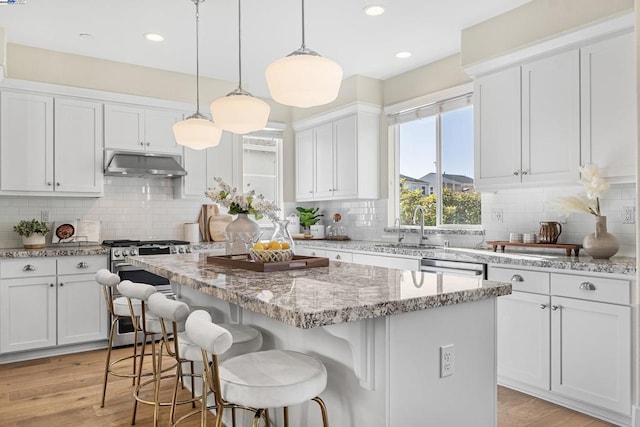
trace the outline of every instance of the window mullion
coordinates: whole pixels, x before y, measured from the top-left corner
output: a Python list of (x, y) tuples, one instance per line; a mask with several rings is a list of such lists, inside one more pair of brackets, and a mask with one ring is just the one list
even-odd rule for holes
[(442, 164), (442, 150), (441, 113), (436, 115), (436, 226), (442, 226), (443, 203), (443, 199)]

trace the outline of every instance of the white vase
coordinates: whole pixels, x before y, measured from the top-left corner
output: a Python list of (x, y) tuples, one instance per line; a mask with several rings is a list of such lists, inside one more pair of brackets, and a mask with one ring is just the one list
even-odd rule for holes
[(616, 254), (619, 249), (619, 242), (616, 236), (607, 232), (606, 216), (596, 216), (596, 231), (586, 236), (583, 241), (583, 248), (589, 255), (596, 259), (607, 259)]
[(23, 246), (27, 249), (37, 249), (42, 248), (46, 245), (46, 240), (45, 235), (39, 233), (35, 233), (28, 236), (22, 236)]
[(260, 233), (260, 226), (253, 220), (249, 219), (248, 214), (241, 213), (237, 215), (236, 219), (227, 225), (225, 231), (230, 234), (231, 239), (225, 239), (225, 252), (227, 255), (234, 254), (242, 254), (247, 252), (245, 245), (236, 233), (246, 232), (254, 234)]

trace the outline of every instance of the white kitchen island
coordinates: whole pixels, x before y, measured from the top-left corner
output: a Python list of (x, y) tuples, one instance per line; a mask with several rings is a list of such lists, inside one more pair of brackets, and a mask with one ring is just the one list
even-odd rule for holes
[[(328, 371), (328, 385), (322, 396), (327, 405), (331, 427), (496, 426), (496, 297), (512, 293), (510, 284), (475, 279), (333, 262), (327, 267), (264, 273), (207, 263), (207, 254), (128, 257), (131, 263), (175, 282), (177, 295), (193, 304), (213, 307), (218, 321), (233, 321), (257, 326), (264, 334), (264, 349), (285, 348), (310, 353), (322, 360)], [(291, 426), (316, 426), (321, 425), (317, 405), (311, 404), (290, 408)], [(453, 345), (453, 358), (446, 361), (450, 376), (441, 376), (441, 347)], [(282, 426), (281, 411), (272, 411), (272, 418)]]

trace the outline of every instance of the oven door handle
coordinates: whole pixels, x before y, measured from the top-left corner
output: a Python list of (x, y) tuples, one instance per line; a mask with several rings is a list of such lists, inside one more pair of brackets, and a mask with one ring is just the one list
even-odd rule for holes
[(447, 273), (465, 276), (471, 276), (473, 277), (480, 276), (484, 273), (482, 271), (474, 270), (469, 270), (453, 268), (441, 267), (436, 267), (422, 266), (420, 271), (430, 273), (440, 273), (447, 274)]
[(117, 274), (120, 271), (136, 271), (143, 270), (142, 268), (138, 267), (126, 262), (118, 262), (113, 264), (113, 272)]

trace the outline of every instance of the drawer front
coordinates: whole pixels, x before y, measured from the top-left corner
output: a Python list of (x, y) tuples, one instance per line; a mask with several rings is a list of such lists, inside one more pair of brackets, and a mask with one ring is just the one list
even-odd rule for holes
[(489, 266), (488, 273), (488, 279), (493, 281), (508, 282), (512, 283), (512, 290), (545, 294), (548, 294), (550, 289), (550, 284), (549, 273), (537, 271), (497, 267)]
[(326, 256), (325, 251), (326, 250), (322, 249), (307, 247), (296, 246), (295, 250), (295, 254), (297, 255), (304, 256), (309, 256), (324, 257)]
[(336, 251), (330, 250), (326, 250), (325, 252), (325, 256), (331, 260), (344, 262), (351, 263), (352, 261), (352, 256), (353, 254), (349, 252)]
[(81, 274), (94, 274), (99, 270), (107, 267), (107, 255), (91, 255), (89, 256), (67, 256), (58, 258), (58, 275)]
[(17, 278), (34, 277), (56, 275), (56, 258), (20, 258), (18, 259), (4, 260), (0, 261), (0, 278)]
[(551, 273), (551, 291), (552, 295), (589, 300), (599, 302), (603, 302), (626, 305), (630, 304), (631, 298), (630, 281), (621, 279), (613, 279), (587, 276), (556, 273)]

